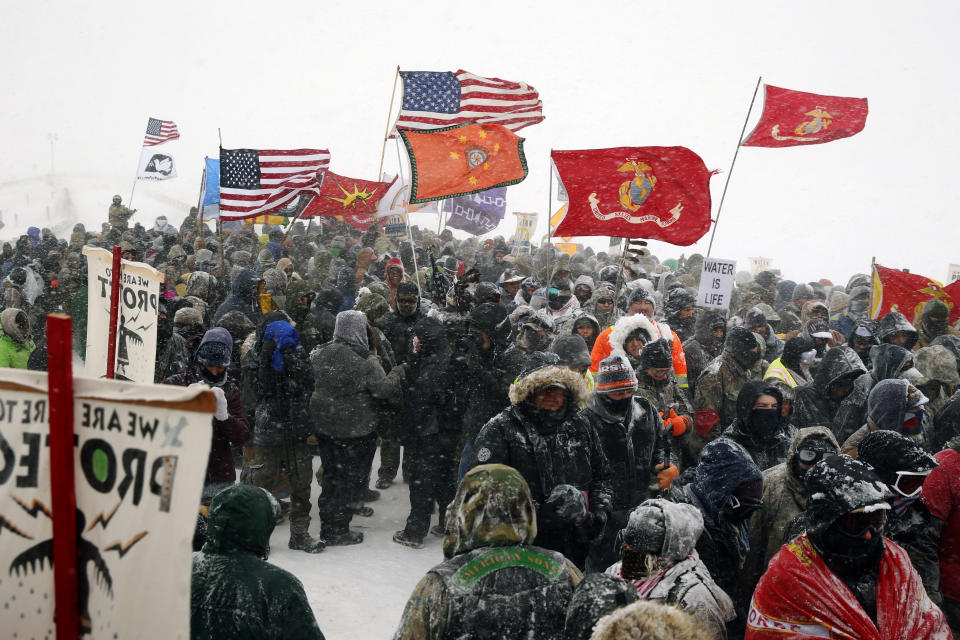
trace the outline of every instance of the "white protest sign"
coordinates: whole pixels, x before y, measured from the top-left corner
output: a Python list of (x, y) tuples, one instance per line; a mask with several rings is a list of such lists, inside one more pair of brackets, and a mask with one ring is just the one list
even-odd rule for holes
[(701, 307), (719, 309), (725, 309), (729, 308), (735, 273), (736, 261), (730, 260), (705, 257), (703, 261), (699, 288), (696, 305)]
[[(190, 638), (190, 590), (192, 542), (210, 446), (211, 417), (216, 403), (207, 389), (137, 384), (74, 377), (75, 474), (77, 507), (78, 586), (81, 624), (94, 639)], [(49, 417), (46, 373), (8, 370), (0, 384), (0, 546), (0, 603), (0, 627), (3, 637), (54, 638), (54, 582), (52, 540)]]
[[(159, 287), (165, 275), (147, 264), (121, 260), (120, 310), (118, 319), (115, 373), (117, 379), (148, 383), (153, 382), (156, 357)], [(85, 373), (88, 377), (101, 378), (106, 377), (110, 314), (112, 255), (108, 250), (84, 245), (83, 252), (88, 262), (88, 307)]]
[(950, 263), (948, 270), (947, 284), (951, 283), (955, 281), (960, 280), (960, 264)]

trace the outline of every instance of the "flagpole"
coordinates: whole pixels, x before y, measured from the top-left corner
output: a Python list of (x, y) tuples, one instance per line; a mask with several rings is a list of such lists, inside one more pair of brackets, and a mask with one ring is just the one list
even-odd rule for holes
[(202, 237), (203, 218), (202, 213), (202, 203), (206, 182), (206, 164), (207, 156), (204, 157), (204, 168), (202, 174), (202, 178), (198, 198), (197, 212), (196, 229), (197, 234)]
[[(418, 295), (422, 295), (422, 291), (419, 280), (419, 267), (418, 267), (414, 241), (413, 239), (408, 207), (408, 199), (402, 199), (404, 219), (406, 220), (407, 233), (411, 248), (412, 257), (414, 265), (414, 281), (418, 289)], [(398, 161), (398, 171), (401, 182), (405, 182), (402, 159), (400, 152), (399, 139), (395, 139), (395, 143)], [(384, 145), (387, 143), (385, 137)], [(439, 294), (444, 295), (445, 291)]]
[(711, 256), (712, 246), (726, 194), (740, 147), (741, 147), (743, 138), (752, 110), (759, 87), (762, 81), (762, 76), (759, 76), (742, 129), (731, 164), (724, 187), (721, 198), (708, 247), (707, 257)]
[(547, 209), (548, 231), (547, 242), (550, 247), (547, 277), (547, 281), (544, 286), (549, 288), (553, 275), (553, 270), (554, 254), (552, 240), (552, 235), (553, 231), (552, 224), (552, 180), (553, 172), (552, 153), (553, 149), (551, 148), (548, 158), (548, 205)]
[(390, 104), (388, 111), (388, 115), (384, 137), (382, 147), (379, 170), (376, 175), (381, 178), (385, 155), (385, 150), (390, 131), (392, 118), (392, 112), (395, 96), (397, 83), (399, 76), (400, 67), (398, 64), (396, 71), (391, 95)]

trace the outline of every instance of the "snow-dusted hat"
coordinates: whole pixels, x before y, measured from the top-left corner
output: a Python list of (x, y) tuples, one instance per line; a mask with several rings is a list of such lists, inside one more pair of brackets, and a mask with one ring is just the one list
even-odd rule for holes
[(633, 368), (625, 358), (619, 355), (613, 355), (603, 360), (599, 365), (595, 389), (597, 393), (605, 394), (622, 390), (634, 390), (637, 386), (637, 379)]

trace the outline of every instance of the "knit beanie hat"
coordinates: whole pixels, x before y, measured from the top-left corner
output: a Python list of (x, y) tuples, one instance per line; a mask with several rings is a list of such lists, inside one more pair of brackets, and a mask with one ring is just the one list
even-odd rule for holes
[(643, 349), (640, 355), (640, 369), (663, 368), (671, 368), (673, 364), (670, 347), (665, 339), (659, 339), (646, 345)]
[(599, 364), (598, 373), (595, 379), (596, 384), (595, 389), (596, 393), (606, 394), (623, 390), (635, 390), (637, 386), (637, 379), (632, 366), (623, 356), (615, 355), (605, 359)]

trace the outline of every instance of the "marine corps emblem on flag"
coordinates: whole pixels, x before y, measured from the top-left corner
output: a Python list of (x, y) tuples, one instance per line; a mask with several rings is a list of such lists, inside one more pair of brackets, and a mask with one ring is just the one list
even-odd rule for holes
[(765, 95), (764, 111), (754, 130), (741, 145), (746, 146), (776, 147), (797, 146), (823, 143), (854, 135), (864, 128), (868, 107), (866, 99), (824, 95), (795, 91), (767, 85)]
[(710, 209), (709, 179), (712, 174), (697, 155), (688, 149), (679, 147), (622, 147), (618, 148), (551, 152), (559, 177), (569, 197), (569, 207), (563, 219), (552, 232), (554, 236), (607, 235), (613, 237), (637, 237), (658, 239), (682, 246), (692, 244), (708, 230)]

